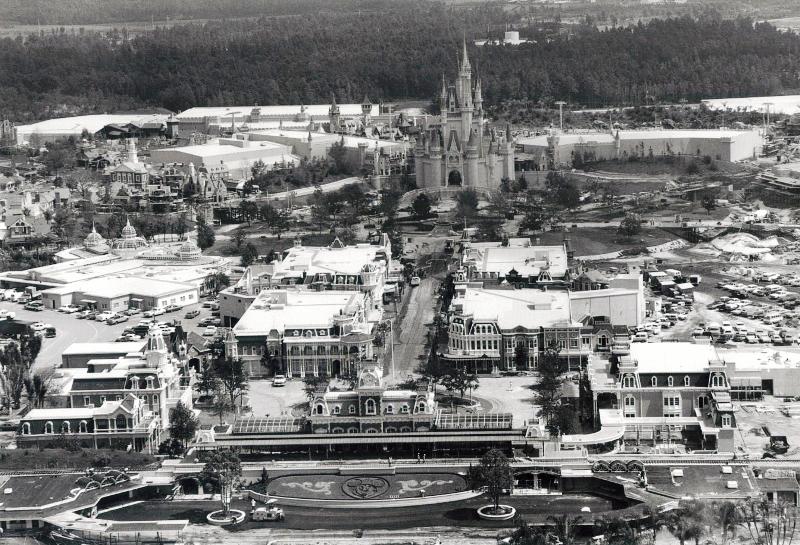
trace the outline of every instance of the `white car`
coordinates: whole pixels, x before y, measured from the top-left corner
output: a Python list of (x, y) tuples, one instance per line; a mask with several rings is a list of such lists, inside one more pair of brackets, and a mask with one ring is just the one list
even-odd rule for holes
[(215, 326), (207, 326), (204, 330), (202, 334), (204, 336), (212, 336), (216, 335), (217, 331), (217, 327)]
[(282, 387), (286, 385), (287, 381), (286, 375), (282, 375), (278, 374), (274, 376), (272, 384), (273, 387)]
[(162, 315), (166, 313), (166, 312), (165, 308), (155, 307), (143, 313), (144, 318), (145, 317), (154, 317), (160, 315)]
[(35, 333), (36, 332), (44, 330), (47, 326), (48, 325), (42, 322), (35, 322), (30, 325), (31, 331), (32, 329)]
[(15, 317), (15, 312), (12, 312), (5, 309), (0, 309), (0, 320), (13, 320)]
[(99, 322), (104, 322), (115, 315), (113, 314), (115, 313), (106, 311), (101, 313), (96, 316), (96, 321)]

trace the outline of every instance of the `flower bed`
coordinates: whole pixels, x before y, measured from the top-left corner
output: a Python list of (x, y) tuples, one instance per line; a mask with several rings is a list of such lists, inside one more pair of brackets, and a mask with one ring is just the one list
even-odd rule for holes
[(276, 496), (312, 499), (343, 500), (360, 500), (410, 498), (448, 494), (466, 490), (467, 486), (463, 477), (450, 473), (423, 473), (374, 476), (356, 476), (332, 474), (283, 476), (270, 481), (267, 487), (268, 494)]

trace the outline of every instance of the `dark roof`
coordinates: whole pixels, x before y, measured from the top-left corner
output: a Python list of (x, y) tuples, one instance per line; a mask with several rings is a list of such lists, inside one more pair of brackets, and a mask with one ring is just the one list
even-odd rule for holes
[(96, 378), (74, 378), (72, 386), (72, 390), (89, 391), (98, 391), (112, 389), (123, 389), (127, 380), (123, 377), (117, 377), (111, 378), (99, 376)]

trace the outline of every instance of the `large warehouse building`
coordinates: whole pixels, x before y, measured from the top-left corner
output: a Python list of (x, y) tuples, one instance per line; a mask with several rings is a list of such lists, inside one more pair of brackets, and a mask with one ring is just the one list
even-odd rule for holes
[(220, 138), (203, 144), (155, 150), (151, 151), (151, 162), (158, 164), (192, 164), (198, 169), (202, 167), (208, 168), (225, 166), (233, 179), (239, 179), (248, 178), (251, 174), (251, 169), (257, 161), (262, 161), (269, 170), (276, 165), (285, 166), (292, 164), (299, 164), (300, 157), (292, 154), (291, 146), (284, 145), (267, 141), (256, 142), (240, 139), (224, 139)]
[(614, 132), (585, 132), (565, 133), (553, 132), (547, 135), (518, 138), (516, 142), (519, 151), (528, 154), (543, 169), (571, 167), (576, 157), (586, 161), (624, 159), (636, 157), (686, 155), (691, 156), (709, 156), (714, 159), (734, 162), (755, 158), (761, 151), (764, 139), (758, 130), (637, 130), (625, 131), (619, 130)]

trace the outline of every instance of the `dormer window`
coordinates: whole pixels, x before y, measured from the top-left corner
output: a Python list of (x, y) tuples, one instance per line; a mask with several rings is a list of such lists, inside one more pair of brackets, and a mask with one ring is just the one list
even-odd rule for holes
[(70, 422), (68, 421), (64, 421), (63, 423), (62, 421), (61, 432), (62, 434), (66, 434), (70, 433)]
[(407, 404), (403, 404), (401, 407), (400, 411), (402, 414), (406, 414), (409, 412), (409, 408)]
[(131, 378), (131, 389), (136, 390), (140, 389), (139, 388), (139, 377), (135, 376), (134, 376), (132, 377)]
[(658, 383), (658, 380), (656, 376), (652, 376), (651, 379), (651, 386), (653, 387), (657, 387)]
[(715, 388), (720, 388), (725, 387), (725, 379), (723, 375), (719, 374), (714, 374), (712, 377), (711, 382), (711, 386)]
[(690, 385), (690, 378), (687, 374), (687, 376), (684, 376), (684, 385), (685, 387), (689, 387)]
[(316, 405), (314, 413), (315, 414), (321, 415), (324, 414), (324, 407), (322, 403)]
[(667, 383), (669, 387), (673, 387), (674, 383), (674, 380), (672, 376), (668, 376)]
[(341, 410), (340, 406), (336, 405), (338, 406), (334, 406), (333, 410), (333, 414), (337, 414), (336, 415), (340, 414)]
[(349, 408), (349, 414), (354, 415), (352, 414), (356, 414), (356, 406), (354, 405), (350, 405)]
[(423, 413), (426, 411), (426, 403), (421, 401), (418, 405), (418, 411), (416, 412)]
[(636, 385), (636, 381), (634, 375), (630, 374), (626, 374), (623, 378), (623, 388), (634, 388)]
[(386, 414), (392, 414), (394, 413), (394, 409), (392, 405), (387, 405), (386, 410)]
[(377, 411), (376, 410), (376, 404), (374, 399), (367, 399), (365, 403), (365, 413), (368, 415), (375, 415)]
[(26, 422), (22, 425), (21, 432), (22, 435), (30, 435), (30, 424)]
[(47, 421), (45, 425), (44, 432), (46, 434), (53, 434), (53, 425), (52, 421)]

